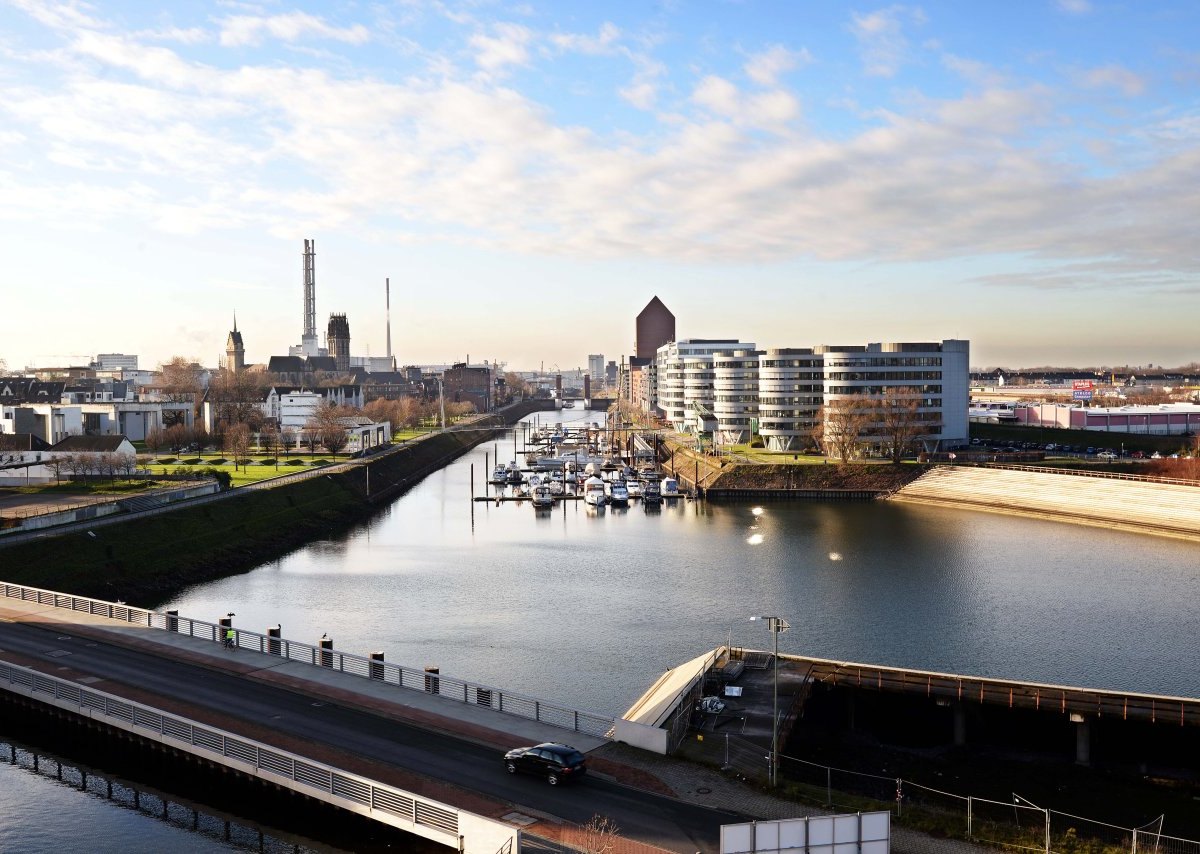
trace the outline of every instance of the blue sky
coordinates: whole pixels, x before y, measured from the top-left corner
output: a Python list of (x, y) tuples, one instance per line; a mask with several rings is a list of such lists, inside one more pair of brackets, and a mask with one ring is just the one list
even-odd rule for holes
[(383, 280), (391, 277), (393, 342), (401, 363), (499, 359), (514, 367), (585, 366), (588, 352), (615, 358), (632, 350), (633, 317), (656, 294), (675, 312), (679, 337), (739, 337), (765, 347), (970, 337), (973, 365), (1180, 364), (1198, 360), (1200, 190), (1200, 3), (1086, 0), (898, 4), (810, 2), (511, 3), (505, 2), (172, 3), (165, 4), (0, 0), (0, 215), (4, 220), (4, 316), (0, 355), (14, 368), (115, 351), (138, 353), (147, 367), (181, 354), (215, 365), (235, 311), (252, 363), (284, 352), (301, 337), (301, 241), (317, 240), (317, 326), (332, 312), (348, 313), (354, 354), (384, 353)]

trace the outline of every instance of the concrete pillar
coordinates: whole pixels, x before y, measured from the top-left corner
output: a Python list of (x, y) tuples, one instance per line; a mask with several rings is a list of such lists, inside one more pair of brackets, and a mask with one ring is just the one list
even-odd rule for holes
[(381, 651), (369, 653), (370, 665), (370, 679), (380, 680), (384, 680), (384, 664), (385, 654)]
[(178, 609), (167, 610), (167, 631), (172, 632), (178, 632), (178, 616), (179, 612)]
[(276, 655), (281, 654), (281, 623), (273, 627), (268, 627), (267, 631), (268, 641), (268, 646), (267, 650), (269, 654)]
[(960, 702), (953, 703), (953, 725), (954, 747), (962, 747), (966, 745), (966, 725), (965, 706)]
[(326, 667), (333, 667), (333, 640), (323, 635), (319, 640), (318, 644), (320, 652), (320, 665)]
[(1083, 715), (1073, 713), (1070, 718), (1076, 726), (1076, 765), (1090, 766), (1090, 720)]

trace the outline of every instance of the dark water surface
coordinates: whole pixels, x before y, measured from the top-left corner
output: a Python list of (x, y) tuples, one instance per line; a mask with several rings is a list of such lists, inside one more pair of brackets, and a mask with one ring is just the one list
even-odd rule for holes
[[(753, 614), (782, 614), (794, 628), (780, 638), (781, 650), (823, 657), (981, 675), (1200, 697), (1200, 549), (1188, 542), (1002, 515), (886, 503), (824, 504), (811, 503), (717, 504), (681, 501), (652, 514), (638, 506), (597, 513), (579, 502), (540, 515), (526, 504), (470, 503), (470, 465), (480, 494), (497, 449), (503, 462), (514, 457), (512, 439), (487, 443), (427, 479), (362, 527), (335, 541), (319, 543), (251, 572), (191, 589), (164, 606), (208, 620), (234, 610), (237, 625), (261, 631), (280, 622), (286, 637), (312, 642), (326, 632), (340, 649), (357, 652), (384, 651), (389, 661), (415, 667), (435, 665), (450, 674), (592, 710), (620, 714), (663, 671), (730, 639), (737, 645), (767, 648), (772, 639)], [(571, 409), (541, 420), (602, 421), (601, 414)]]

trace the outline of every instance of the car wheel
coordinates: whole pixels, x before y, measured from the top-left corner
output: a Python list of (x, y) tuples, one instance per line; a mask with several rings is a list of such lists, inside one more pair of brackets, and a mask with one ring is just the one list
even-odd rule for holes
[(506, 769), (509, 774), (517, 774), (517, 767), (515, 763), (510, 761), (506, 763)]
[(549, 785), (553, 786), (557, 786), (559, 782), (559, 777), (557, 773), (551, 772), (548, 776), (548, 781)]

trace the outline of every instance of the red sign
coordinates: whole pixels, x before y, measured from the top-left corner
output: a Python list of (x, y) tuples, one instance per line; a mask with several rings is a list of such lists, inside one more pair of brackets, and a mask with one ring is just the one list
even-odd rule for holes
[(1076, 390), (1091, 391), (1094, 387), (1094, 382), (1090, 380), (1075, 380), (1073, 383), (1073, 389)]

